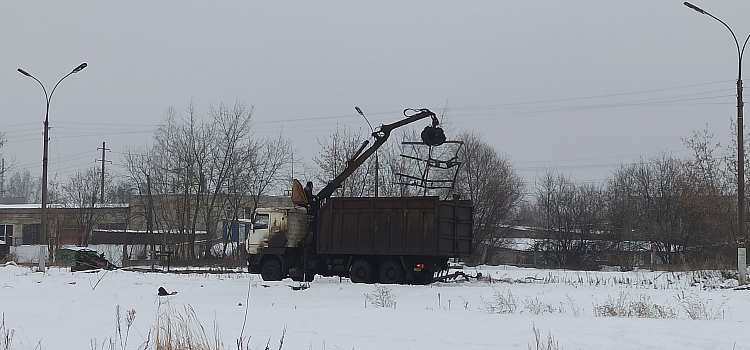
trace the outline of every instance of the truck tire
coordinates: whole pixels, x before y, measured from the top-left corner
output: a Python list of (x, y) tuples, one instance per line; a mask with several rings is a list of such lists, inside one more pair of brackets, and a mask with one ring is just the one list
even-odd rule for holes
[(374, 275), (372, 267), (367, 261), (363, 260), (356, 260), (352, 265), (350, 272), (350, 278), (353, 283), (374, 283)]
[(380, 283), (387, 284), (400, 284), (404, 283), (405, 279), (405, 271), (401, 265), (401, 264), (393, 260), (388, 260), (380, 266), (379, 271), (379, 279)]
[(283, 279), (282, 270), (279, 261), (274, 258), (269, 258), (263, 262), (261, 269), (261, 276), (264, 281), (279, 281)]

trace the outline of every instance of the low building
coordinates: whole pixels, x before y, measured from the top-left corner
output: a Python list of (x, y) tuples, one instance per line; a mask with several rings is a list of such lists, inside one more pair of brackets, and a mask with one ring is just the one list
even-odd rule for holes
[[(130, 208), (128, 204), (121, 205), (105, 205), (86, 208), (65, 207), (58, 205), (51, 205), (48, 209), (48, 232), (51, 243), (62, 245), (87, 245), (94, 229), (112, 229), (125, 230), (129, 228)], [(41, 244), (41, 204), (0, 204), (0, 241), (4, 241), (6, 246), (33, 245)]]

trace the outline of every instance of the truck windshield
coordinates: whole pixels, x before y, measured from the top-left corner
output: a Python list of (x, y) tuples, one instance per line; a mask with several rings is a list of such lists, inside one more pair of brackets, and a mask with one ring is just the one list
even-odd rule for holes
[(269, 216), (268, 214), (256, 214), (254, 219), (253, 222), (253, 229), (266, 229), (268, 228)]

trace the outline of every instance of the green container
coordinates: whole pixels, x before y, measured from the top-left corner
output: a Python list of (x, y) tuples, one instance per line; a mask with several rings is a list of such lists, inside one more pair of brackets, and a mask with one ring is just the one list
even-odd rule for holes
[(71, 249), (63, 248), (60, 253), (59, 259), (58, 261), (61, 266), (69, 266), (67, 267), (74, 266), (76, 263), (75, 256), (76, 250)]

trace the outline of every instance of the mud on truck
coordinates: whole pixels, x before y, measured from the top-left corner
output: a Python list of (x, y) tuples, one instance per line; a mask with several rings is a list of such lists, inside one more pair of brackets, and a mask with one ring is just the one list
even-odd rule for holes
[(424, 108), (410, 115), (403, 111), (406, 118), (394, 123), (380, 126), (372, 135), (375, 140), (372, 146), (363, 152), (368, 142), (366, 141), (340, 174), (312, 198), (307, 198), (300, 182), (295, 179), (292, 194), (294, 207), (257, 208), (245, 242), (248, 255), (248, 270), (253, 273), (259, 273), (266, 282), (290, 277), (297, 281), (312, 281), (315, 275), (349, 277), (353, 283), (426, 284), (431, 282), (436, 272), (447, 270), (449, 258), (464, 258), (471, 254), (473, 213), (472, 202), (465, 200), (441, 200), (435, 196), (409, 197), (359, 197), (355, 198), (331, 197), (335, 190), (368, 158), (388, 139), (392, 130), (424, 118), (432, 118), (432, 124), (427, 126), (422, 133), (422, 142), (430, 146), (436, 146), (445, 142), (445, 136), (434, 113)]

